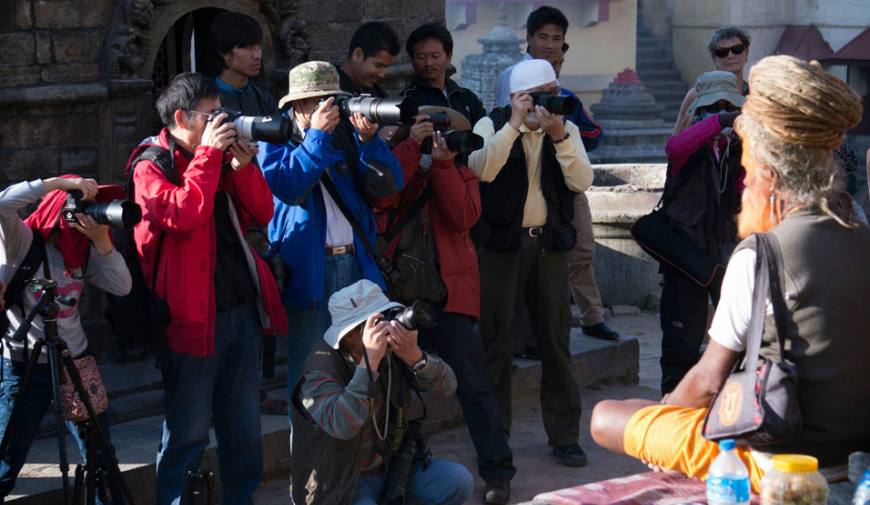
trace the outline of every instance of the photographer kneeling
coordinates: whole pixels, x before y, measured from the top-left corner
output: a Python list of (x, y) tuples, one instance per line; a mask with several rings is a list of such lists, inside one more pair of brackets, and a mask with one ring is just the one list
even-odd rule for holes
[[(121, 255), (115, 250), (109, 236), (108, 226), (99, 224), (89, 215), (78, 212), (66, 219), (62, 216), (69, 191), (80, 191), (80, 201), (98, 200), (105, 201), (124, 196), (122, 188), (115, 186), (99, 187), (94, 180), (75, 177), (58, 177), (15, 184), (0, 192), (0, 240), (4, 254), (0, 259), (0, 283), (6, 286), (3, 340), (2, 377), (0, 384), (0, 428), (5, 436), (15, 404), (19, 403), (15, 419), (7, 438), (9, 443), (0, 460), (0, 502), (11, 493), (52, 396), (51, 373), (45, 346), (40, 354), (25, 394), (21, 394), (28, 358), (38, 341), (45, 338), (46, 322), (37, 314), (23, 341), (14, 341), (12, 337), (37, 303), (41, 293), (28, 288), (23, 284), (31, 278), (53, 280), (59, 293), (72, 302), (62, 305), (56, 319), (58, 334), (75, 360), (88, 355), (88, 345), (78, 309), (86, 281), (114, 295), (123, 296), (130, 292), (132, 283), (130, 274)], [(110, 457), (98, 450), (96, 463), (108, 472), (108, 483), (115, 505), (123, 501), (118, 482), (110, 468)], [(68, 420), (67, 425), (78, 445), (83, 459), (86, 453), (80, 426)], [(34, 213), (22, 222), (18, 212), (41, 198), (41, 202)], [(31, 273), (16, 276), (18, 269), (26, 265)], [(108, 434), (107, 427), (99, 415), (98, 420), (104, 433)]]
[(421, 351), (417, 343), (418, 333), (385, 315), (401, 304), (389, 301), (375, 283), (361, 280), (336, 292), (328, 299), (332, 324), (310, 354), (291, 399), (293, 457), (291, 463), (292, 496), (295, 503), (318, 504), (355, 504), (398, 503), (436, 505), (460, 505), (470, 494), (473, 487), (472, 476), (463, 465), (443, 460), (430, 460), (419, 430), (420, 420), (406, 420), (412, 391), (423, 390), (444, 395), (452, 394), (456, 387), (456, 378), (451, 368), (438, 358)]

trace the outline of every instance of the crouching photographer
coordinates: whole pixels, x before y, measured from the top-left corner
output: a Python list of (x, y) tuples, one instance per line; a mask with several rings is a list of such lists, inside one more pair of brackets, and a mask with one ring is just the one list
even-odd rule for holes
[[(95, 395), (93, 386), (103, 387), (96, 373), (96, 364), (90, 354), (78, 307), (86, 281), (114, 295), (124, 296), (131, 290), (131, 277), (123, 258), (115, 249), (110, 239), (108, 225), (130, 227), (142, 216), (137, 206), (129, 201), (110, 201), (124, 196), (123, 189), (117, 186), (98, 186), (95, 180), (66, 176), (17, 183), (0, 192), (0, 242), (3, 250), (0, 259), (0, 281), (5, 287), (1, 329), (3, 341), (2, 378), (0, 385), (0, 429), (4, 435), (0, 451), (0, 503), (11, 492), (54, 393), (48, 349), (60, 349), (62, 354), (52, 354), (70, 367), (71, 358), (88, 391), (95, 414), (105, 409), (105, 390)], [(75, 424), (71, 419), (78, 420), (89, 417), (82, 412), (82, 399), (73, 393), (69, 375), (57, 381), (61, 411), (84, 459), (106, 472), (109, 491), (97, 495), (97, 503), (103, 503), (109, 494), (113, 504), (124, 503), (117, 473), (109, 471), (112, 461), (111, 449), (103, 445), (96, 450), (84, 441), (98, 429), (89, 423)], [(38, 209), (22, 222), (18, 212), (41, 199)], [(103, 435), (109, 433), (101, 415), (96, 421)], [(25, 376), (30, 365), (32, 369), (28, 381)]]
[(305, 362), (302, 377), (293, 392), (291, 414), (293, 418), (291, 476), (292, 497), (295, 503), (351, 505), (397, 504), (460, 505), (470, 495), (473, 485), (472, 476), (463, 465), (445, 460), (430, 460), (422, 437), (420, 419), (408, 420), (408, 408), (412, 393), (423, 391), (449, 396), (456, 389), (456, 379), (451, 368), (438, 358), (420, 351), (416, 319), (431, 319), (430, 313), (420, 314), (414, 312), (426, 309), (418, 305), (403, 310), (403, 306), (388, 299), (375, 283), (362, 279), (330, 296), (328, 305), (332, 323)]

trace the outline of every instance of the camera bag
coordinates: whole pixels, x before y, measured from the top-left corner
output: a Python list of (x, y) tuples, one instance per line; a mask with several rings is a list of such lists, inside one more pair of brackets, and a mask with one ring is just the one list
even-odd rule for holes
[[(751, 317), (746, 339), (746, 350), (742, 366), (738, 364), (710, 404), (704, 422), (702, 434), (706, 439), (716, 441), (728, 438), (734, 438), (754, 447), (761, 447), (783, 441), (799, 434), (802, 426), (802, 415), (799, 407), (797, 366), (785, 356), (786, 322), (787, 308), (780, 282), (781, 257), (777, 240), (771, 233), (755, 234), (756, 265)], [(764, 327), (767, 320), (766, 311), (768, 295), (773, 309), (773, 320), (777, 336), (778, 359), (769, 359), (760, 355)]]
[(31, 244), (24, 258), (4, 291), (4, 305), (6, 309), (0, 312), (0, 338), (6, 337), (9, 326), (9, 322), (6, 310), (13, 306), (17, 306), (21, 309), (22, 294), (27, 281), (33, 278), (37, 270), (42, 263), (45, 255), (45, 251), (43, 239), (40, 233), (34, 232)]

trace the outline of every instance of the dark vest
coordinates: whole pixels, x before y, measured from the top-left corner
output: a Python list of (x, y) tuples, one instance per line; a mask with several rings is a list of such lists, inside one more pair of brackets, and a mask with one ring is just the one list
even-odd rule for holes
[[(291, 398), (292, 434), (292, 453), (290, 469), (293, 502), (297, 505), (352, 505), (361, 471), (360, 455), (363, 444), (363, 435), (371, 425), (371, 415), (357, 435), (348, 440), (342, 440), (331, 436), (312, 420), (300, 403), (297, 388)], [(345, 385), (351, 381), (356, 368), (355, 364), (346, 360), (340, 352), (319, 341), (315, 345), (304, 366), (302, 376), (315, 369), (338, 378)], [(407, 405), (410, 400), (408, 389), (399, 385), (402, 380), (401, 374), (393, 371), (393, 398), (402, 395), (401, 401)], [(395, 435), (395, 423), (392, 424), (388, 441)], [(378, 402), (374, 408), (380, 412), (384, 402)], [(381, 375), (386, 381), (386, 374)]]
[(736, 216), (739, 212), (741, 193), (738, 189), (738, 182), (744, 172), (740, 163), (742, 150), (739, 140), (733, 140), (718, 162), (710, 148), (705, 145), (694, 154), (675, 177), (668, 175), (665, 186), (663, 205), (672, 225), (694, 242), (700, 249), (725, 264), (737, 243)]
[[(483, 225), (482, 245), (492, 250), (513, 253), (520, 252), (523, 214), (529, 184), (526, 158), (520, 135), (513, 145), (505, 166), (492, 182), (480, 184), (482, 215), (480, 220)], [(547, 205), (547, 217), (543, 232), (542, 243), (544, 252), (568, 251), (573, 249), (576, 241), (576, 230), (573, 226), (574, 210), (573, 200), (576, 194), (567, 187), (555, 152), (555, 148), (548, 136), (544, 136), (540, 174), (542, 191)], [(490, 115), (495, 131), (499, 131), (510, 118), (510, 107), (494, 109)]]
[[(870, 451), (870, 311), (867, 306), (870, 295), (870, 269), (866, 263), (870, 253), (870, 229), (863, 225), (853, 230), (842, 227), (829, 217), (807, 211), (793, 214), (772, 230), (779, 243), (782, 255), (781, 275), (788, 313), (785, 356), (797, 366), (799, 381), (799, 403), (803, 419), (802, 431), (795, 439), (764, 450), (775, 453), (796, 453), (816, 456), (824, 468), (846, 464), (850, 451)], [(773, 318), (767, 317), (761, 354), (771, 360), (779, 360), (778, 342)]]

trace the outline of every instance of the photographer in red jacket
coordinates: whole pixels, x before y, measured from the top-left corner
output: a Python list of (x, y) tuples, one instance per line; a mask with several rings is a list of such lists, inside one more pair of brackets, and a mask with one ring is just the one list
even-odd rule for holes
[[(470, 123), (461, 113), (445, 107), (425, 107), (408, 134), (392, 151), (401, 164), (406, 185), (404, 191), (377, 203), (378, 207), (389, 209), (377, 215), (380, 240), (393, 270), (388, 275), (393, 298), (407, 304), (423, 297), (440, 309), (436, 326), (420, 331), (421, 345), (439, 356), (454, 370), (458, 381), (457, 396), (478, 455), (479, 473), (486, 482), (485, 503), (507, 503), (510, 495), (510, 481), (515, 472), (495, 393), (487, 377), (481, 339), (473, 325), (480, 315), (480, 284), (477, 254), (468, 232), (480, 217), (481, 209), (478, 177), (466, 166), (455, 164), (456, 152), (450, 151), (442, 134), (433, 127), (430, 115), (448, 113), (451, 130), (470, 131)], [(394, 140), (404, 133), (394, 133)]]
[(222, 504), (248, 504), (262, 477), (258, 361), (262, 331), (281, 331), (274, 327), (284, 315), (278, 299), (275, 281), (244, 239), (242, 231), (254, 224), (265, 226), (273, 215), (272, 195), (260, 169), (251, 162), (258, 148), (236, 140), (234, 124), (222, 113), (214, 114), (221, 105), (215, 81), (197, 73), (184, 73), (174, 77), (155, 104), (166, 128), (143, 144), (158, 145), (172, 154), (170, 168), (146, 159), (132, 165), (135, 200), (143, 209), (143, 220), (135, 227), (134, 235), (145, 279), (151, 279), (153, 270), (157, 269), (154, 293), (168, 302), (171, 321), (166, 333), (169, 354), (165, 380), (165, 417), (156, 466), (157, 505), (177, 504), (188, 472), (197, 469), (209, 440), (210, 422), (213, 418), (218, 447)]

